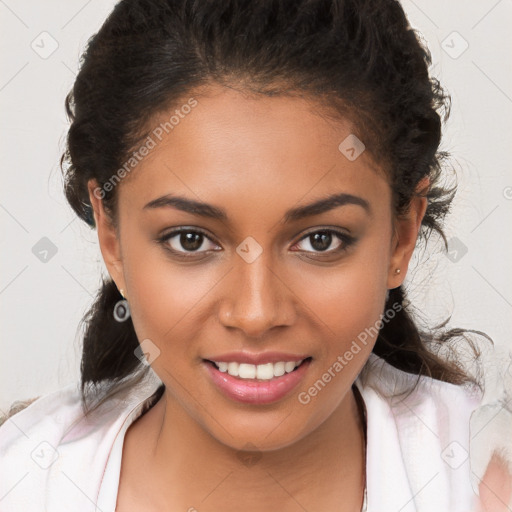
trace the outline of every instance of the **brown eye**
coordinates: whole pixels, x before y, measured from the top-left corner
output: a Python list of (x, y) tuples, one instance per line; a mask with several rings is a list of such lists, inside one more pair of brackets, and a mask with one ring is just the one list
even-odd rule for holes
[(189, 229), (179, 229), (169, 233), (160, 238), (159, 242), (163, 244), (168, 250), (179, 255), (196, 254), (202, 254), (211, 250), (216, 250), (217, 246), (207, 235), (200, 231)]
[(351, 244), (355, 242), (355, 239), (347, 234), (332, 230), (325, 229), (312, 232), (303, 237), (296, 245), (303, 243), (302, 251), (315, 253), (337, 253), (346, 250)]
[(179, 241), (179, 245), (188, 251), (196, 251), (202, 247), (204, 236), (199, 233), (189, 232), (186, 233), (182, 233), (177, 236)]
[(326, 251), (330, 246), (332, 242), (333, 237), (330, 232), (325, 231), (323, 232), (318, 232), (312, 235), (309, 235), (310, 244), (314, 250), (321, 251)]

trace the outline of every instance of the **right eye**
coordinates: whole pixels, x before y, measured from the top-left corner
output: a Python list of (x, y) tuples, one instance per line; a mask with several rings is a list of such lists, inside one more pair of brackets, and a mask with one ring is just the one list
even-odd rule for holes
[[(158, 239), (158, 242), (162, 244), (166, 250), (168, 250), (172, 253), (181, 256), (192, 257), (197, 254), (206, 253), (210, 251), (216, 251), (218, 246), (201, 230), (188, 228), (179, 228), (167, 233)], [(210, 244), (210, 248), (208, 248), (208, 244)]]

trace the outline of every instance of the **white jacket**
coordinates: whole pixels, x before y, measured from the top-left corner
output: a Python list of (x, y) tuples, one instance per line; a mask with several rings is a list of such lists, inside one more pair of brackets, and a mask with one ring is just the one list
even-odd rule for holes
[[(470, 452), (470, 415), (481, 403), (481, 393), (421, 376), (417, 386), (409, 396), (395, 396), (400, 392), (413, 386), (418, 377), (396, 369), (373, 353), (356, 381), (365, 403), (367, 418), (367, 512), (479, 512), (478, 486), (485, 464), (475, 475)], [(82, 412), (78, 384), (73, 384), (39, 398), (0, 426), (0, 512), (114, 512), (118, 488), (124, 435), (129, 425), (137, 419), (161, 382), (151, 368), (147, 379), (135, 387), (106, 402), (86, 420)]]

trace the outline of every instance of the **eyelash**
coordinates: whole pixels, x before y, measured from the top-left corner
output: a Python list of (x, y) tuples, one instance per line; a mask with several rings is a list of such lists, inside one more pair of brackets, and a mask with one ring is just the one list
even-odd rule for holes
[[(316, 254), (321, 256), (325, 255), (342, 254), (357, 241), (354, 237), (337, 230), (326, 228), (321, 228), (307, 233), (297, 241), (294, 245), (308, 239), (311, 236), (318, 233), (326, 233), (335, 235), (341, 242), (341, 246), (333, 250), (323, 251), (303, 251), (303, 252)], [(168, 241), (178, 235), (185, 233), (192, 233), (202, 235), (211, 242), (214, 243), (205, 231), (198, 228), (179, 228), (161, 236), (157, 240), (163, 247), (173, 255), (186, 259), (194, 258), (196, 255), (209, 252), (210, 251), (189, 251), (187, 252), (177, 251), (169, 246)]]

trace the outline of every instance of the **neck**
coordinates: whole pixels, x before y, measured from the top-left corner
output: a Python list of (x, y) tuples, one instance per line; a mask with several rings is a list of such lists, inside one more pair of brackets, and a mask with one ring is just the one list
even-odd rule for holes
[(365, 481), (365, 429), (354, 393), (350, 389), (333, 413), (321, 426), (298, 441), (278, 450), (248, 452), (234, 449), (221, 443), (205, 431), (166, 391), (157, 404), (133, 425), (143, 438), (143, 450), (138, 453), (138, 464), (145, 469), (145, 475), (152, 474), (149, 484), (153, 489), (152, 496), (158, 495), (159, 506), (174, 504), (173, 509), (192, 510), (216, 510), (233, 511), (242, 509), (253, 512), (272, 509), (285, 510), (314, 510), (360, 511)]

